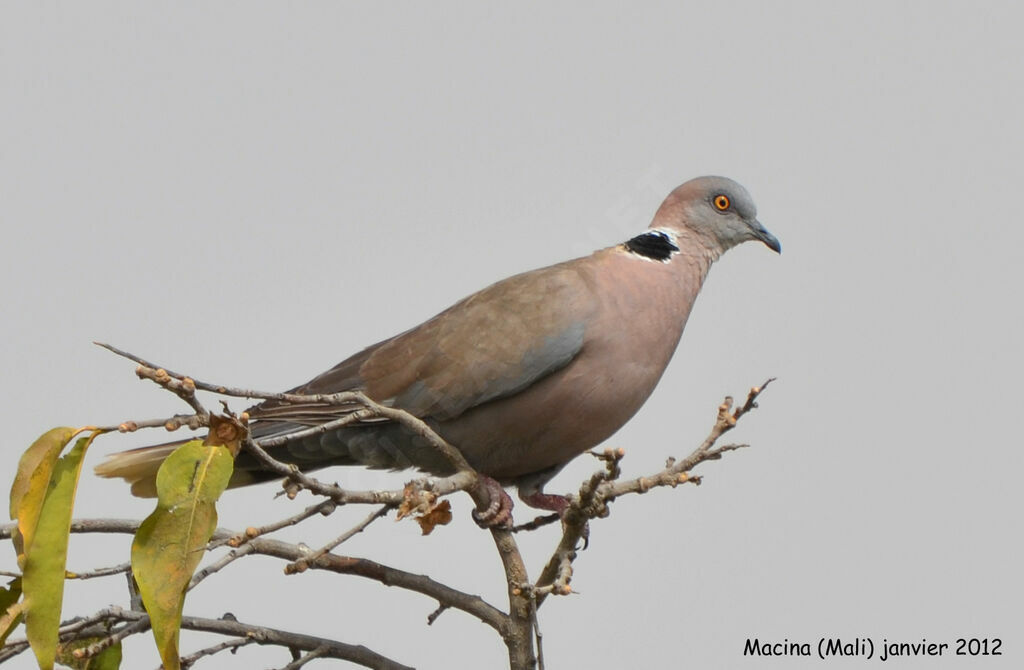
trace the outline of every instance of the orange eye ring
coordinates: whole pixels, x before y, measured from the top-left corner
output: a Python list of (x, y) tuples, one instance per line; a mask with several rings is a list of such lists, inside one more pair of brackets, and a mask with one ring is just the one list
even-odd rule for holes
[(729, 209), (730, 205), (730, 200), (727, 196), (723, 194), (719, 194), (714, 198), (713, 202), (715, 207), (720, 211), (725, 211)]

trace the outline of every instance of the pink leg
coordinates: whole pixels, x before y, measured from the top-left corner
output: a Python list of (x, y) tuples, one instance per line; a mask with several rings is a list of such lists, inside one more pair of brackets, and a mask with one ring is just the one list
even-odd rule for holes
[(520, 491), (520, 499), (529, 506), (534, 508), (557, 513), (561, 518), (569, 504), (568, 499), (562, 495), (544, 493), (540, 491), (536, 491), (526, 494)]
[[(554, 494), (548, 494), (537, 491), (526, 494), (521, 489), (519, 496), (522, 501), (531, 507), (556, 513), (561, 518), (564, 524), (565, 512), (569, 505), (569, 501), (566, 496)], [(589, 545), (589, 522), (584, 526), (582, 538), (584, 542), (582, 549), (586, 549)]]
[(475, 522), (482, 528), (501, 527), (510, 527), (512, 523), (512, 515), (513, 503), (510, 497), (501, 485), (496, 480), (481, 474), (480, 479), (488, 494), (490, 502), (486, 509), (474, 509), (472, 515)]

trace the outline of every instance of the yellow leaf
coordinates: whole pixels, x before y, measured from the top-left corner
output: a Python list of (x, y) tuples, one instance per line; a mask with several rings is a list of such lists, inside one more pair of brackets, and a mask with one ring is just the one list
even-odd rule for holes
[(17, 521), (17, 526), (12, 536), (18, 558), (18, 565), (23, 568), (25, 548), (31, 545), (32, 538), (40, 513), (43, 500), (48, 488), (53, 468), (60, 453), (77, 431), (67, 427), (59, 427), (51, 430), (39, 437), (22, 455), (10, 493), (10, 518)]
[(165, 670), (179, 670), (178, 638), (186, 588), (218, 521), (215, 503), (228, 484), (233, 468), (233, 458), (227, 448), (204, 446), (200, 440), (193, 440), (176, 449), (159, 468), (156, 482), (158, 497), (157, 509), (141, 524), (132, 544), (132, 568), (145, 607), (150, 617), (152, 629)]
[(21, 584), (21, 578), (16, 578), (8, 583), (8, 587), (0, 590), (0, 646), (21, 621), (24, 604), (18, 602), (22, 593)]
[[(77, 440), (75, 446), (52, 466), (34, 529), (27, 533), (22, 531), (25, 542), (23, 585), (25, 601), (25, 618), (26, 634), (41, 670), (52, 670), (55, 658), (64, 588), (64, 579), (73, 505), (83, 457), (89, 445), (99, 433), (93, 432), (90, 436)], [(25, 511), (25, 501), (37, 493), (31, 488), (22, 499), (20, 511)], [(32, 486), (36, 486), (37, 480), (32, 476)]]

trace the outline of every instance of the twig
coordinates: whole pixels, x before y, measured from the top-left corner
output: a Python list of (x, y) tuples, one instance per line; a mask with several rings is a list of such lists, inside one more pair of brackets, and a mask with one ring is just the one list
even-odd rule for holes
[(543, 651), (543, 634), (539, 625), (539, 620), (537, 610), (537, 603), (535, 594), (531, 593), (530, 601), (531, 609), (531, 622), (533, 627), (537, 659), (537, 670), (545, 670), (545, 665)]
[(192, 590), (200, 583), (211, 575), (215, 574), (236, 560), (243, 557), (255, 553), (252, 545), (247, 543), (237, 548), (233, 549), (219, 559), (201, 569), (194, 574), (188, 585), (187, 590)]
[(131, 568), (130, 562), (126, 562), (117, 565), (103, 568), (95, 569), (91, 571), (81, 572), (65, 571), (65, 579), (74, 579), (85, 580), (100, 577), (113, 575), (128, 572)]
[(358, 524), (327, 544), (307, 555), (285, 566), (285, 574), (301, 573), (307, 570), (311, 562), (315, 561), (355, 535), (361, 532), (373, 522), (384, 516), (393, 508), (386, 504), (372, 513)]
[[(281, 646), (302, 651), (322, 650), (321, 656), (346, 660), (365, 667), (386, 670), (409, 670), (408, 666), (403, 665), (361, 645), (351, 645), (339, 641), (249, 624), (227, 619), (212, 619), (190, 616), (182, 616), (181, 629), (215, 633), (249, 639), (256, 644)], [(74, 656), (86, 659), (127, 636), (149, 628), (149, 617), (145, 614), (117, 607), (104, 609), (105, 621), (122, 621), (128, 624), (113, 635), (85, 648), (74, 651)], [(82, 629), (83, 637), (102, 632)]]
[[(538, 579), (531, 585), (512, 531), (532, 530), (555, 520), (556, 516), (540, 517), (513, 529), (498, 526), (490, 529), (508, 581), (509, 614), (505, 615), (475, 596), (456, 591), (423, 576), (414, 575), (363, 559), (336, 555), (329, 551), (366, 525), (358, 526), (311, 555), (306, 548), (262, 537), (258, 528), (255, 538), (239, 540), (253, 552), (291, 560), (293, 569), (317, 568), (361, 576), (422, 593), (437, 600), (440, 606), (427, 620), (431, 623), (447, 607), (462, 609), (498, 630), (507, 644), (511, 667), (529, 667), (544, 658), (534, 659), (534, 644), (540, 654), (541, 634), (536, 622), (536, 610), (548, 594), (569, 594), (573, 563), (580, 540), (586, 538), (589, 520), (609, 515), (609, 503), (626, 493), (643, 493), (653, 488), (702, 481), (689, 471), (705, 461), (720, 459), (724, 453), (745, 447), (739, 444), (716, 447), (717, 440), (757, 405), (756, 399), (772, 379), (751, 390), (742, 406), (734, 409), (731, 397), (721, 404), (714, 427), (703, 443), (681, 461), (670, 460), (663, 470), (646, 477), (621, 481), (621, 452), (604, 452), (605, 468), (584, 482), (564, 512), (561, 540)], [(438, 495), (466, 489), (479, 510), (486, 510), (493, 501), (484, 478), (477, 474), (460, 453), (420, 419), (401, 410), (380, 405), (359, 391), (310, 395), (261, 392), (206, 383), (166, 369), (108, 345), (100, 345), (139, 364), (138, 376), (153, 380), (190, 402), (200, 422), (206, 413), (193, 395), (196, 389), (234, 397), (257, 398), (274, 402), (253, 409), (250, 416), (258, 422), (289, 421), (314, 424), (287, 435), (246, 441), (246, 447), (264, 467), (285, 477), (289, 496), (303, 487), (338, 504), (367, 503), (389, 506), (400, 504), (409, 491), (347, 491), (338, 486), (324, 483), (299, 471), (296, 466), (278, 462), (265, 449), (356, 423), (395, 422), (417, 434), (443, 455), (456, 474), (441, 479), (421, 481), (417, 485)], [(245, 553), (233, 553), (210, 566), (211, 574)], [(376, 512), (364, 524), (378, 517)]]
[(100, 430), (125, 433), (134, 432), (140, 429), (162, 427), (169, 431), (173, 431), (185, 426), (193, 431), (209, 425), (209, 417), (192, 414), (176, 414), (171, 417), (164, 419), (152, 419), (139, 421), (133, 420), (125, 421), (115, 426), (109, 426), (101, 427)]
[(305, 665), (309, 662), (318, 658), (325, 656), (328, 650), (328, 647), (318, 647), (285, 666), (283, 666), (281, 670), (297, 670)]
[(743, 405), (734, 410), (732, 397), (727, 396), (718, 408), (715, 423), (705, 440), (683, 460), (669, 459), (664, 470), (648, 476), (622, 481), (618, 480), (621, 473), (618, 464), (624, 454), (621, 450), (607, 450), (598, 457), (605, 459), (606, 470), (597, 472), (581, 486), (579, 493), (571, 502), (563, 518), (563, 533), (559, 543), (534, 586), (538, 607), (548, 594), (570, 594), (571, 565), (576, 556), (576, 547), (587, 531), (589, 519), (606, 516), (609, 512), (608, 503), (627, 493), (644, 493), (655, 487), (675, 487), (682, 483), (700, 484), (702, 478), (689, 474), (691, 469), (708, 460), (718, 460), (726, 452), (747, 447), (742, 444), (732, 444), (714, 448), (718, 439), (735, 426), (740, 418), (757, 407), (757, 398), (775, 378), (770, 378), (762, 384), (751, 388)]
[(192, 589), (202, 581), (238, 559), (253, 553), (253, 549), (248, 543), (253, 539), (286, 527), (295, 525), (300, 522), (317, 514), (328, 516), (336, 510), (337, 506), (333, 500), (326, 500), (307, 507), (299, 513), (278, 521), (259, 527), (249, 527), (244, 532), (224, 540), (211, 543), (211, 547), (226, 544), (234, 549), (216, 561), (206, 566), (195, 573), (190, 581), (188, 589)]
[(553, 512), (553, 514), (537, 516), (533, 520), (512, 527), (511, 531), (515, 533), (535, 530), (560, 520), (561, 518), (559, 514)]
[[(322, 394), (308, 395), (288, 393), (270, 393), (207, 383), (170, 370), (108, 344), (95, 342), (99, 346), (137, 363), (142, 367), (136, 373), (158, 382), (176, 392), (178, 385), (185, 386), (184, 391), (199, 389), (227, 396), (271, 400), (297, 404), (345, 405), (356, 404), (363, 406), (369, 412), (362, 418), (381, 417), (402, 424), (424, 439), (434, 448), (445, 456), (456, 471), (472, 470), (460, 452), (437, 435), (426, 423), (406, 412), (379, 404), (361, 392), (349, 391), (332, 394)], [(206, 410), (201, 407), (196, 413), (201, 415)], [(164, 382), (165, 378), (172, 381)]]
[[(498, 631), (503, 633), (506, 623), (507, 615), (478, 596), (459, 591), (424, 575), (418, 575), (366, 559), (329, 553), (310, 563), (310, 568), (363, 577), (383, 584), (419, 593), (450, 607), (465, 612)], [(115, 533), (134, 534), (142, 521), (125, 519), (80, 519), (72, 521), (71, 533)], [(262, 537), (249, 541), (254, 553), (290, 561), (300, 560), (309, 551), (299, 545)], [(212, 541), (219, 542), (238, 535), (237, 531), (218, 527), (212, 537)], [(0, 525), (0, 539), (9, 538), (15, 523)]]
[[(333, 422), (310, 429), (313, 434), (356, 421), (388, 420), (398, 423), (423, 439), (448, 461), (455, 473), (454, 478), (461, 478), (459, 488), (470, 494), (478, 511), (488, 510), (494, 503), (489, 480), (480, 476), (469, 464), (458, 449), (450, 445), (422, 420), (404, 411), (379, 404), (358, 391), (348, 391), (330, 395), (268, 394), (210, 384), (173, 372), (109, 345), (100, 344), (111, 351), (135, 361), (140, 367), (135, 371), (139, 376), (149, 378), (177, 393), (187, 400), (194, 400), (194, 389), (211, 391), (223, 395), (259, 398), (307, 406), (339, 406), (345, 415)], [(502, 631), (513, 667), (529, 667), (534, 661), (529, 636), (528, 607), (517, 585), (527, 582), (527, 572), (514, 537), (507, 528), (491, 527), (491, 533), (507, 578), (510, 607), (510, 629)], [(287, 477), (290, 481), (342, 504), (350, 501), (349, 494), (338, 487), (325, 485), (299, 471), (297, 467), (276, 462), (257, 441), (247, 436), (244, 445), (266, 467)], [(253, 418), (267, 420), (295, 418), (284, 411), (275, 413), (272, 409), (253, 410)], [(374, 501), (381, 504), (401, 502), (378, 494), (373, 492)], [(266, 444), (276, 444), (275, 438), (267, 438)], [(358, 410), (349, 409), (352, 404), (362, 407)], [(294, 495), (294, 488), (289, 488), (289, 494)], [(195, 413), (202, 415), (201, 406)], [(318, 418), (326, 418), (320, 412)]]
[(141, 365), (136, 368), (136, 374), (141, 378), (151, 380), (166, 389), (174, 393), (191, 407), (197, 416), (206, 417), (209, 413), (195, 396), (196, 386), (195, 382), (189, 377), (179, 378), (170, 376), (165, 369), (155, 368)]
[(207, 647), (187, 656), (181, 657), (180, 662), (182, 670), (189, 668), (202, 658), (214, 655), (222, 651), (229, 650), (233, 653), (240, 648), (256, 642), (253, 638), (241, 637), (222, 642), (218, 644)]
[[(397, 506), (405, 499), (406, 490), (374, 491), (354, 491), (340, 488), (336, 485), (326, 484), (301, 472), (296, 466), (283, 463), (273, 458), (253, 440), (247, 439), (244, 447), (267, 468), (278, 473), (313, 493), (327, 497), (340, 505), (347, 504), (383, 504)], [(476, 484), (478, 477), (474, 471), (461, 471), (444, 478), (419, 480), (419, 485), (440, 497), (462, 490), (468, 490)]]
[[(113, 609), (107, 608), (87, 617), (76, 617), (61, 623), (58, 632), (61, 639), (69, 639), (79, 632), (111, 618)], [(20, 653), (29, 647), (28, 639), (8, 639), (0, 650), (0, 663)]]
[(435, 610), (428, 615), (427, 620), (427, 625), (431, 625), (450, 607), (445, 604), (440, 604)]
[(228, 540), (228, 544), (232, 546), (238, 546), (246, 541), (281, 529), (286, 527), (293, 526), (306, 519), (316, 515), (329, 516), (337, 509), (337, 504), (331, 500), (326, 500), (307, 507), (299, 513), (275, 522), (258, 527), (250, 527), (242, 534)]

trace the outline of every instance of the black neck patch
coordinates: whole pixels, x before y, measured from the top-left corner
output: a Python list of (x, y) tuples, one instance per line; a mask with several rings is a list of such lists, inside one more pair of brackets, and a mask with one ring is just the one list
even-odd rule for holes
[(672, 241), (667, 234), (659, 231), (648, 231), (631, 239), (624, 243), (625, 248), (631, 252), (650, 259), (664, 262), (668, 260), (674, 252), (678, 252), (679, 248)]

